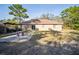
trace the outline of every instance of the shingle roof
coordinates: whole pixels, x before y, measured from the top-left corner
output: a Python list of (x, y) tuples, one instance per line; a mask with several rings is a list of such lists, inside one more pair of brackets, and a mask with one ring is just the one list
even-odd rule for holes
[(26, 21), (21, 24), (33, 24), (42, 25), (46, 25), (59, 24), (63, 24), (63, 22), (58, 20), (54, 20), (42, 19), (31, 19), (33, 20)]

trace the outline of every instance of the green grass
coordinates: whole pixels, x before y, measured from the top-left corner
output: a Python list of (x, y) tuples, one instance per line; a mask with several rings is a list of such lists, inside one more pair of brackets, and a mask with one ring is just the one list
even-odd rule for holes
[(6, 34), (2, 34), (1, 33), (0, 38), (8, 36), (11, 36)]

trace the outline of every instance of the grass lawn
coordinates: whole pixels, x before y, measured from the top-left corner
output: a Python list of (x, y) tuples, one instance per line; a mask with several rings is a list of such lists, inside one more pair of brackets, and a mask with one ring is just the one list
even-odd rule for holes
[[(77, 42), (79, 41), (79, 31), (73, 30), (63, 30), (62, 32), (58, 33), (55, 35), (54, 34), (56, 33), (50, 32), (35, 32), (36, 37), (37, 35), (36, 39), (38, 40), (36, 40), (39, 44), (44, 45), (51, 44), (49, 43), (56, 42), (62, 44), (66, 44), (71, 43), (71, 41), (75, 44), (74, 42), (78, 41)], [(37, 36), (38, 34), (39, 36), (40, 37)]]
[[(24, 55), (22, 54), (27, 55), (64, 55), (62, 54), (69, 55), (73, 55), (71, 54), (75, 55), (78, 54), (79, 56), (79, 43), (78, 45), (79, 41), (79, 32), (77, 31), (66, 31), (68, 32), (64, 31), (60, 33), (55, 36), (54, 36), (52, 32), (34, 32), (32, 37), (29, 41), (25, 42), (17, 43), (0, 43), (0, 54), (3, 55), (1, 54), (12, 55), (18, 55), (16, 54), (20, 55)], [(77, 42), (77, 44), (73, 44), (76, 42)], [(71, 43), (72, 42), (72, 44), (68, 44)]]
[(11, 35), (2, 34), (1, 36), (0, 34), (0, 38), (8, 36), (9, 36)]

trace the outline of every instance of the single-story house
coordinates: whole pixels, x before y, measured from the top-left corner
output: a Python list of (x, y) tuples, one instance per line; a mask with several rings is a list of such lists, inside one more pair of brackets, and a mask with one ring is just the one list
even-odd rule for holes
[(57, 31), (62, 31), (63, 27), (63, 22), (58, 20), (54, 20), (44, 19), (31, 19), (31, 20), (23, 22), (22, 24), (24, 25), (22, 26), (24, 30), (29, 29), (33, 30), (46, 31), (52, 30)]

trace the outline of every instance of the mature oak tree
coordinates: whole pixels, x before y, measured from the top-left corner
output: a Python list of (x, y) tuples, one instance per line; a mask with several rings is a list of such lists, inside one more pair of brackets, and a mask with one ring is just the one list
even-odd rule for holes
[(79, 6), (74, 6), (67, 8), (61, 12), (61, 15), (65, 23), (65, 25), (66, 25), (73, 29), (79, 29)]

